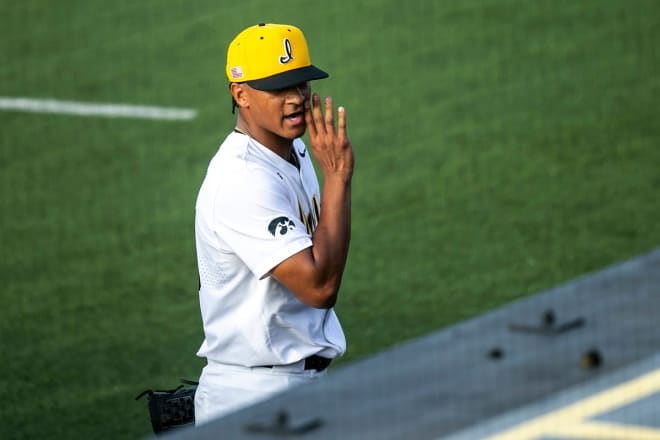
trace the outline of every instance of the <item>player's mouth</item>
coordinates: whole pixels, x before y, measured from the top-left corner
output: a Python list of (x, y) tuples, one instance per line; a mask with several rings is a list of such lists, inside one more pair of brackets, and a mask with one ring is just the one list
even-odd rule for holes
[(300, 112), (295, 112), (288, 115), (286, 115), (284, 119), (290, 124), (294, 126), (298, 126), (304, 124), (304, 114), (301, 110)]

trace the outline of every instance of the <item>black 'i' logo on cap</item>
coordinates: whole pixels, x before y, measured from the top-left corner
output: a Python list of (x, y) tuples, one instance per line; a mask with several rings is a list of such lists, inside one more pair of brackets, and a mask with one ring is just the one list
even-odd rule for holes
[(292, 55), (292, 49), (291, 44), (288, 38), (284, 38), (283, 42), (284, 46), (285, 55), (280, 56), (278, 61), (282, 64), (286, 64), (294, 59)]

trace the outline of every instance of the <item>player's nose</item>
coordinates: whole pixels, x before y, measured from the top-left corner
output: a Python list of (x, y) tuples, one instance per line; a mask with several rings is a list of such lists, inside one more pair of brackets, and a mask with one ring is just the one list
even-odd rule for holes
[(309, 87), (308, 83), (301, 83), (303, 84), (298, 84), (287, 89), (286, 88), (286, 93), (287, 99), (291, 99), (300, 102), (305, 101), (309, 96)]

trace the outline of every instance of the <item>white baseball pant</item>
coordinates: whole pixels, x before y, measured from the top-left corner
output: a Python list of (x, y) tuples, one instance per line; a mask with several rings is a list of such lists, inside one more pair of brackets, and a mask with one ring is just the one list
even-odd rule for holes
[(320, 372), (304, 369), (304, 360), (291, 365), (268, 367), (255, 367), (251, 368), (217, 363), (210, 360), (202, 370), (195, 396), (195, 424), (200, 425), (256, 403), (265, 400), (274, 395), (300, 385), (313, 382), (327, 375), (327, 369)]

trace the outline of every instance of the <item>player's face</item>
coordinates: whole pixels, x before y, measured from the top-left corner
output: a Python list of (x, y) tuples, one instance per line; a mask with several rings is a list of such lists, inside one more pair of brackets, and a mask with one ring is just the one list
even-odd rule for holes
[[(300, 137), (305, 133), (304, 103), (309, 100), (311, 91), (309, 83), (305, 82), (289, 88), (275, 91), (260, 91), (249, 87), (249, 111), (252, 122), (251, 134), (266, 146), (290, 146), (293, 139)], [(260, 132), (258, 136), (256, 131)]]

